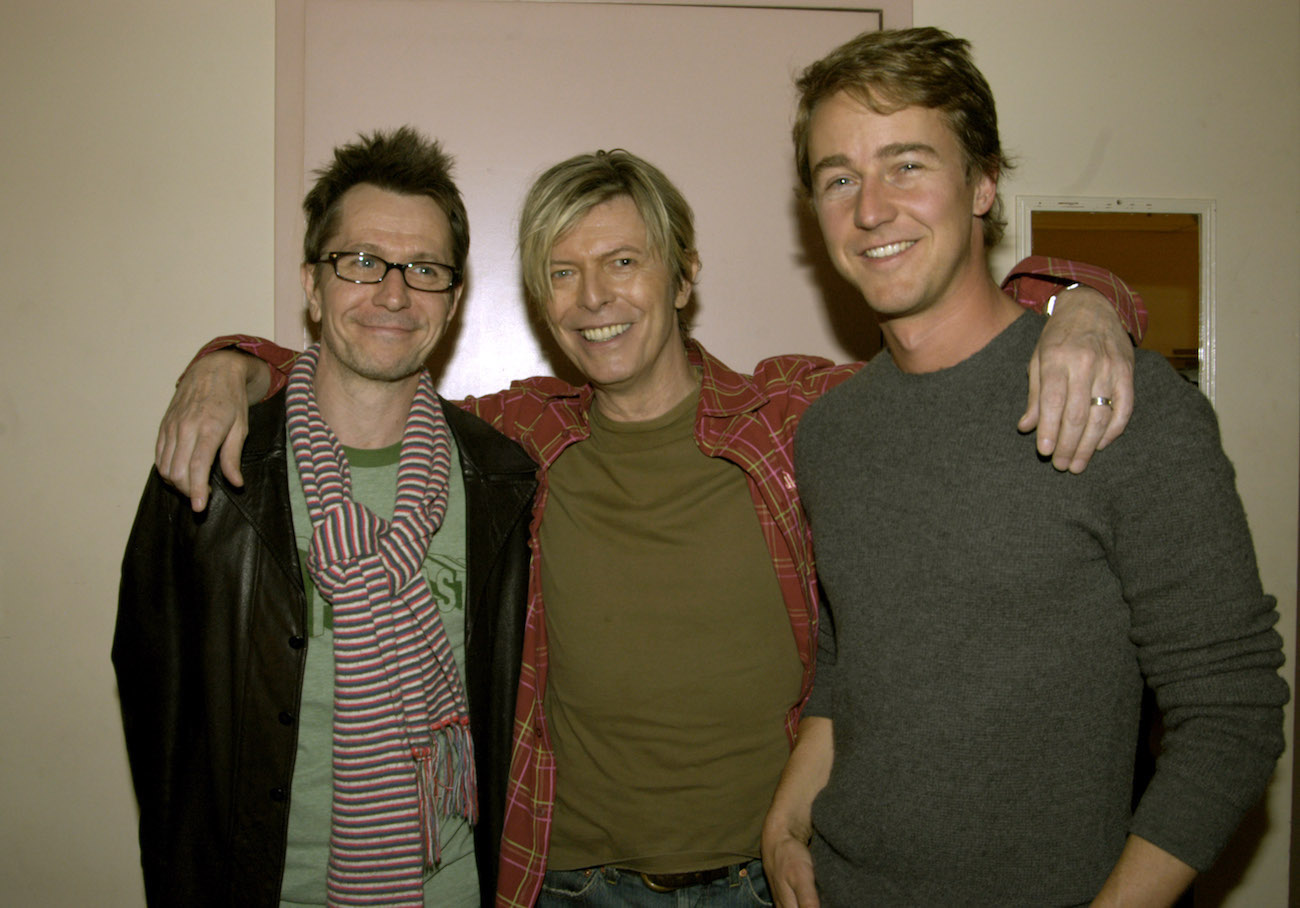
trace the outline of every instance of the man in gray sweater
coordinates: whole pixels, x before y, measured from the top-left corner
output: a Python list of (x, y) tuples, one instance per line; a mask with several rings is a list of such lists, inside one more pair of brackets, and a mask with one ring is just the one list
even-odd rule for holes
[[(795, 463), (835, 634), (823, 642), (815, 688), (764, 830), (764, 862), (780, 905), (1168, 905), (1210, 864), (1265, 785), (1283, 745), (1282, 708), (1287, 699), (1274, 603), (1260, 588), (1249, 532), (1209, 403), (1156, 356), (1139, 351), (1136, 370), (1138, 408), (1126, 433), (1082, 475), (1061, 474), (1030, 456), (1033, 439), (1007, 429), (1027, 383), (1023, 363), (1044, 324), (1003, 295), (987, 270), (985, 250), (1001, 237), (996, 181), (1004, 168), (992, 95), (963, 41), (933, 28), (861, 35), (804, 71), (795, 134), (798, 165), (835, 265), (861, 292), (882, 327), (888, 351), (810, 409), (800, 425)], [(1154, 778), (1132, 811), (1133, 761), (1144, 680), (1155, 690), (1166, 730)]]

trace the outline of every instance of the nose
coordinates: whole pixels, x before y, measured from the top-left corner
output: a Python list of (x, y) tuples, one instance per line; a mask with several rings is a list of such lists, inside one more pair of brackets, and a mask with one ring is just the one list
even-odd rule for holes
[(578, 297), (578, 304), (583, 308), (594, 311), (599, 309), (610, 300), (611, 296), (608, 281), (600, 268), (596, 268), (582, 274)]
[(397, 311), (410, 306), (411, 302), (410, 296), (411, 290), (405, 282), (402, 268), (390, 265), (383, 278), (378, 284), (375, 299), (376, 304), (392, 311)]
[(859, 190), (854, 213), (855, 225), (862, 229), (870, 230), (892, 221), (898, 212), (893, 202), (890, 186), (882, 182), (864, 181)]

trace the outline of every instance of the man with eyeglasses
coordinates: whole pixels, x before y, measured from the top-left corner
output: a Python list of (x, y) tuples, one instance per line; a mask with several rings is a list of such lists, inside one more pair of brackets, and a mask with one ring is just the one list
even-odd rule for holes
[[(548, 169), (531, 186), (520, 217), (519, 242), (526, 294), (566, 356), (589, 380), (579, 388), (553, 378), (532, 378), (464, 404), (521, 443), (537, 462), (541, 486), (534, 504), (534, 551), (497, 896), (498, 906), (756, 904), (769, 898), (758, 849), (762, 819), (791, 746), (791, 733), (813, 685), (818, 598), (810, 540), (793, 479), (792, 446), (795, 427), (812, 400), (859, 369), (801, 355), (766, 358), (745, 375), (717, 361), (683, 331), (676, 316), (693, 292), (698, 265), (692, 209), (669, 179), (643, 158), (620, 150), (575, 156)], [(218, 350), (186, 375), (162, 430), (158, 466), (202, 507), (216, 443), (242, 413), (245, 378), (255, 399), (284, 375), (238, 354)], [(1121, 363), (1105, 362), (1071, 375), (1072, 391), (1128, 398)], [(1084, 267), (1082, 276), (1111, 289), (1122, 309), (1135, 300), (1112, 276)], [(292, 353), (246, 338), (240, 345), (278, 363), (292, 363)], [(1107, 426), (1098, 418), (1085, 431), (1089, 454)], [(215, 432), (194, 426), (206, 407)], [(1068, 332), (1069, 313), (1053, 327)]]
[(445, 153), (413, 130), (402, 128), (337, 148), (304, 201), (307, 223), (301, 279), (321, 341), (300, 356), (284, 390), (250, 411), (241, 490), (217, 479), (205, 514), (195, 514), (155, 470), (148, 482), (126, 551), (113, 651), (132, 775), (140, 807), (140, 847), (150, 905), (474, 905), (491, 902), (495, 884), (528, 575), (528, 526), (536, 469), (524, 452), (481, 420), (439, 400), (424, 364), (456, 313), (469, 238), (467, 216)]

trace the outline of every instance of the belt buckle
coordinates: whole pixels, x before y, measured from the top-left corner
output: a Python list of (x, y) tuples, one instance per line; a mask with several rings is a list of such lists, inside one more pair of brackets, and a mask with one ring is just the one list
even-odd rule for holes
[(676, 891), (677, 887), (664, 886), (653, 880), (650, 874), (643, 872), (639, 872), (639, 876), (644, 885), (649, 889), (657, 893), (670, 893)]

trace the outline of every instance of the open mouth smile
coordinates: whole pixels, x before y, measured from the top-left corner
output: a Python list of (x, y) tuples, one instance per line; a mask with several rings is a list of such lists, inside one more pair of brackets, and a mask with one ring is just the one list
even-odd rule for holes
[(901, 241), (867, 249), (861, 253), (863, 257), (874, 259), (880, 259), (887, 258), (902, 252), (914, 245), (916, 241)]
[(610, 340), (622, 334), (631, 327), (631, 323), (622, 323), (624, 324), (610, 325), (585, 329), (580, 329), (580, 333), (584, 339), (590, 342), (601, 342)]

